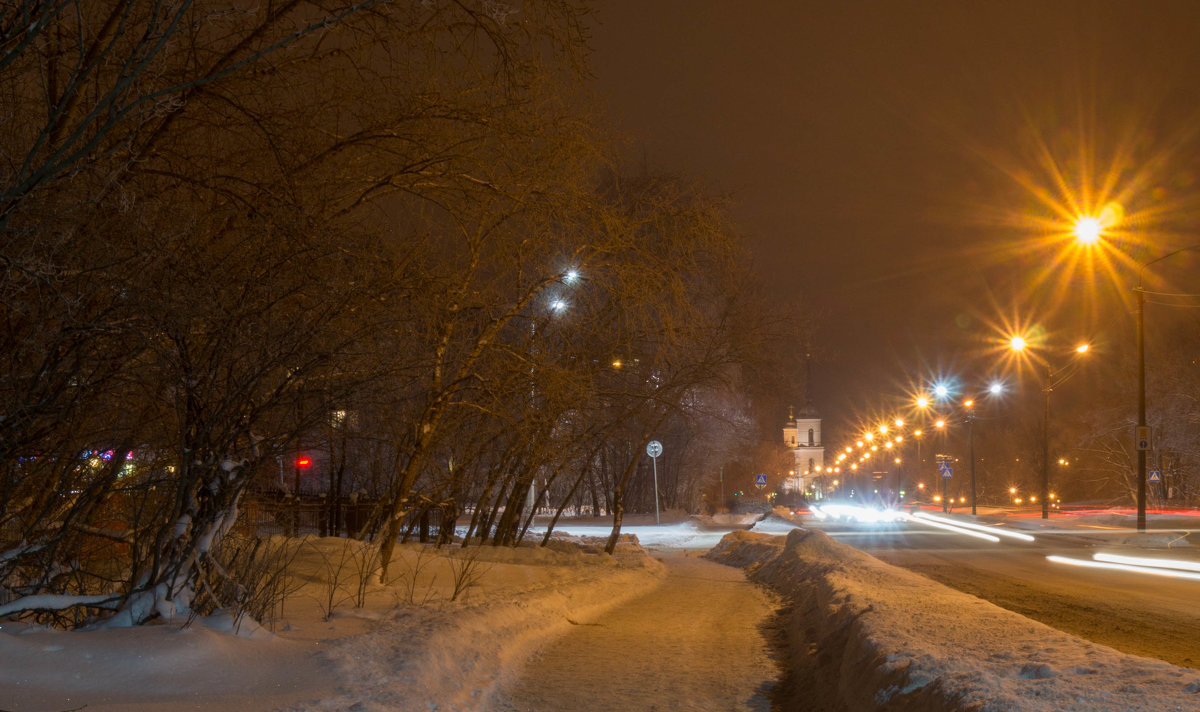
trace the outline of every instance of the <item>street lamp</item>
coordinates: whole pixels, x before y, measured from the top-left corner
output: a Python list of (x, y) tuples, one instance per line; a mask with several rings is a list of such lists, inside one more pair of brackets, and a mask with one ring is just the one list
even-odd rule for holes
[(1138, 419), (1135, 437), (1138, 455), (1137, 530), (1144, 533), (1146, 527), (1146, 503), (1147, 485), (1146, 454), (1150, 447), (1149, 430), (1146, 417), (1145, 370), (1144, 337), (1144, 286), (1143, 279), (1146, 268), (1156, 263), (1183, 252), (1200, 249), (1200, 242), (1167, 253), (1159, 257), (1144, 263), (1139, 268), (1137, 290), (1137, 351), (1138, 373)]
[(966, 419), (968, 426), (968, 436), (969, 448), (968, 453), (970, 464), (971, 506), (972, 517), (977, 514), (976, 487), (976, 465), (974, 453), (974, 448), (973, 427), (975, 418), (974, 403), (974, 399), (967, 399), (963, 404), (966, 414)]
[[(1043, 447), (1041, 492), (1042, 518), (1048, 520), (1049, 512), (1049, 437), (1050, 397), (1054, 388), (1062, 384), (1076, 372), (1070, 367), (1076, 363), (1075, 359), (1089, 351), (1089, 344), (1084, 343), (1079, 345), (1074, 349), (1075, 355), (1072, 360), (1057, 370), (1047, 361), (1046, 368), (1046, 377), (1043, 385), (1044, 401), (1044, 410), (1042, 428)], [(1022, 336), (1014, 336), (1010, 342), (1010, 349), (1016, 352), (1022, 352), (1028, 347), (1028, 343)]]
[(1074, 233), (1078, 242), (1083, 245), (1091, 245), (1096, 243), (1100, 240), (1103, 230), (1103, 224), (1100, 219), (1093, 217), (1082, 217), (1075, 223)]
[[(1135, 434), (1135, 444), (1137, 451), (1137, 530), (1143, 533), (1146, 529), (1146, 510), (1147, 478), (1146, 455), (1151, 446), (1149, 430), (1146, 415), (1145, 373), (1144, 274), (1149, 266), (1184, 252), (1200, 249), (1200, 242), (1171, 251), (1139, 265), (1136, 290), (1136, 339), (1138, 380), (1137, 419)], [(1078, 243), (1084, 246), (1096, 245), (1103, 236), (1105, 224), (1103, 220), (1093, 217), (1083, 217), (1076, 221), (1074, 232)]]
[[(977, 515), (976, 459), (974, 453), (974, 440), (973, 435), (975, 416), (975, 399), (966, 399), (963, 404), (965, 415), (965, 419), (968, 425), (968, 435), (970, 470), (972, 515)], [(1004, 390), (1003, 384), (997, 380), (988, 385), (987, 393), (994, 397), (1000, 396)]]
[[(949, 482), (947, 477), (942, 476), (942, 490), (941, 501), (943, 508), (943, 513), (949, 513), (948, 500), (948, 490)], [(934, 424), (936, 429), (944, 431), (946, 427), (946, 420), (939, 418)], [(943, 460), (944, 456), (939, 454), (935, 456), (940, 464)]]

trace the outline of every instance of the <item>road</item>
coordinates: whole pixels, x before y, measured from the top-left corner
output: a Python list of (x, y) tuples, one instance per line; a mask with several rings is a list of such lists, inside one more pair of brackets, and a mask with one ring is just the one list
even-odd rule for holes
[[(889, 563), (903, 567), (1056, 628), (1128, 653), (1157, 658), (1178, 665), (1200, 669), (1200, 583), (1125, 572), (1080, 568), (1049, 562), (1045, 556), (1053, 554), (1088, 560), (1094, 551), (1117, 549), (1118, 542), (1132, 534), (1127, 530), (1059, 530), (1029, 531), (1037, 537), (1035, 542), (992, 543), (911, 523), (863, 526), (827, 524), (815, 519), (803, 521), (804, 526), (823, 528), (835, 538)], [(1169, 555), (1164, 551), (1139, 550), (1144, 555)]]
[(670, 710), (723, 711), (770, 710), (769, 693), (778, 675), (763, 633), (777, 605), (762, 588), (747, 582), (741, 569), (725, 566), (681, 552), (659, 554), (669, 573), (660, 587), (592, 621), (581, 621), (571, 632), (538, 652), (515, 682), (503, 690), (492, 709), (510, 712), (592, 712)]

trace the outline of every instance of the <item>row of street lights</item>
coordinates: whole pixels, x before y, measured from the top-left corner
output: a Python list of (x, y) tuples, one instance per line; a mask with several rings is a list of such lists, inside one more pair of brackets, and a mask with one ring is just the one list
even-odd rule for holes
[[(1136, 300), (1137, 414), (1134, 438), (1137, 455), (1137, 531), (1146, 531), (1147, 467), (1147, 452), (1152, 445), (1147, 421), (1145, 341), (1145, 274), (1150, 267), (1185, 252), (1200, 250), (1200, 242), (1179, 248), (1138, 264), (1137, 283), (1134, 289)], [(1043, 518), (1048, 518), (1050, 506), (1049, 477), (1049, 430), (1051, 393), (1076, 372), (1080, 357), (1089, 351), (1088, 344), (1080, 344), (1067, 362), (1060, 364), (1058, 368), (1048, 359), (1042, 357), (1046, 369), (1042, 387), (1044, 398), (1042, 430), (1041, 502)], [(1076, 243), (1083, 248), (1098, 246), (1104, 242), (1107, 225), (1101, 218), (1085, 216), (1076, 220), (1073, 230)], [(973, 398), (963, 402), (964, 419), (968, 427), (968, 444), (971, 473), (971, 492), (972, 514), (976, 513), (976, 493), (974, 443), (973, 435), (975, 414)], [(1025, 353), (1031, 346), (1022, 335), (1010, 339), (1009, 348), (1016, 353)], [(945, 400), (949, 390), (943, 385), (936, 385), (932, 390), (938, 398)], [(915, 403), (922, 410), (931, 405), (928, 396), (920, 396)], [(914, 432), (918, 450), (918, 468), (921, 464), (920, 449), (921, 430)], [(945, 428), (945, 418), (939, 418), (934, 426), (939, 429)], [(851, 452), (852, 448), (847, 448), (847, 453), (839, 454), (839, 462)], [(995, 396), (999, 392), (989, 390)]]
[[(1184, 252), (1200, 250), (1200, 242), (1173, 250), (1152, 259), (1138, 263), (1137, 282), (1134, 291), (1136, 298), (1137, 412), (1134, 440), (1137, 453), (1137, 530), (1146, 530), (1147, 451), (1152, 447), (1146, 411), (1145, 312), (1145, 275), (1150, 267)], [(1049, 431), (1051, 394), (1076, 372), (1082, 356), (1090, 351), (1087, 344), (1079, 344), (1066, 362), (1058, 362), (1044, 356), (1035, 357), (1044, 365), (1045, 371), (1042, 387), (1044, 402), (1042, 429), (1041, 498), (1042, 518), (1048, 518), (1050, 506), (1049, 477)], [(1120, 210), (1110, 210), (1106, 207), (1100, 217), (1082, 216), (1072, 225), (1076, 245), (1086, 249), (1105, 244), (1106, 230), (1111, 226), (1112, 216), (1120, 214)], [(846, 463), (852, 471), (878, 453), (878, 446), (864, 447), (864, 443), (871, 444), (871, 437), (856, 439), (857, 453), (854, 447), (847, 447), (830, 471), (837, 474)], [(968, 427), (968, 444), (971, 473), (971, 492), (972, 514), (976, 513), (976, 494), (974, 444), (973, 436), (975, 415), (974, 400), (969, 398), (962, 405), (963, 418)], [(1015, 354), (1026, 354), (1032, 349), (1030, 344), (1023, 336), (1014, 336), (1007, 346)], [(950, 391), (943, 385), (936, 385), (930, 390), (939, 399), (946, 402)], [(922, 395), (915, 401), (921, 411), (931, 406), (930, 397)], [(920, 454), (920, 430), (916, 430), (913, 435), (917, 443), (918, 468), (922, 464)], [(945, 427), (945, 418), (939, 418), (934, 426), (940, 430)], [(900, 440), (894, 438), (886, 447), (895, 447)], [(851, 461), (855, 455), (859, 462)], [(994, 396), (1000, 393), (989, 390)]]
[[(1078, 357), (1089, 352), (1089, 344), (1083, 343), (1075, 347), (1072, 359), (1056, 369), (1045, 356), (1037, 356), (1046, 366), (1046, 376), (1042, 384), (1045, 405), (1043, 414), (1041, 486), (1042, 518), (1048, 518), (1051, 498), (1049, 484), (1049, 444), (1050, 394), (1077, 371)], [(944, 432), (949, 418), (959, 419), (967, 425), (971, 513), (977, 514), (978, 494), (974, 445), (974, 425), (976, 418), (976, 398), (967, 397), (947, 414), (936, 416), (932, 423), (935, 432)], [(859, 464), (868, 462), (879, 453), (879, 438), (889, 435), (889, 426), (885, 424), (869, 430), (856, 439), (854, 446), (848, 446), (838, 455), (833, 472), (839, 472), (848, 460), (851, 471), (857, 470)], [(928, 392), (916, 396), (912, 403), (925, 420), (929, 421), (928, 411), (937, 405), (946, 410), (953, 400), (950, 386), (944, 381), (929, 385)], [(1026, 337), (1018, 335), (1008, 339), (1007, 349), (1017, 356), (1030, 356), (1034, 348)], [(1002, 381), (992, 380), (985, 390), (987, 395), (994, 398), (1002, 396), (1006, 390)], [(904, 439), (902, 434), (892, 430), (892, 437), (883, 442), (885, 450), (897, 448)], [(915, 429), (912, 433), (917, 449), (917, 468), (923, 465), (920, 453), (922, 429)], [(906, 425), (901, 417), (891, 421), (898, 430)], [(944, 508), (948, 497), (943, 493), (942, 499)]]

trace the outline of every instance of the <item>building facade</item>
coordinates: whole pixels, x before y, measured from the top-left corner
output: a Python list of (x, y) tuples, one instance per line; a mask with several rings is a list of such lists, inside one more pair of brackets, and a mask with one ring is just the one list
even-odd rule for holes
[(825, 473), (824, 448), (821, 431), (821, 420), (812, 404), (808, 403), (801, 410), (798, 416), (794, 413), (794, 409), (789, 406), (789, 417), (783, 428), (784, 445), (792, 451), (794, 464), (784, 484), (784, 491), (818, 499), (823, 497), (823, 488), (821, 484)]

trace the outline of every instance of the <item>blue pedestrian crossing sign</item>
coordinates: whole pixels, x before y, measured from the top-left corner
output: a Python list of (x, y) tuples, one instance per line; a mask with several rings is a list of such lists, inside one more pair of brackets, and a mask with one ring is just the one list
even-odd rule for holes
[(767, 476), (761, 473), (756, 475), (755, 482), (756, 487), (761, 488), (767, 485)]
[(942, 477), (947, 479), (952, 478), (953, 470), (948, 462), (941, 461), (937, 463), (938, 470)]
[(1161, 482), (1161, 472), (1158, 470), (1152, 470), (1149, 472), (1148, 481), (1151, 482)]

